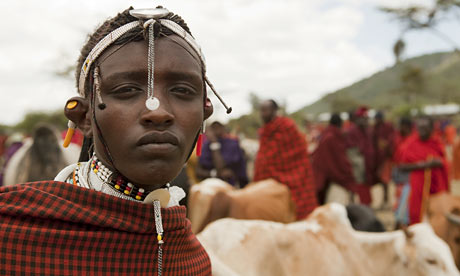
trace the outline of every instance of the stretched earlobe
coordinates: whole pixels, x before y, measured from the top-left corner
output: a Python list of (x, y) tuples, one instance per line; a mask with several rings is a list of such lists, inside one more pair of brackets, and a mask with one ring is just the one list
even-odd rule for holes
[(209, 98), (206, 98), (204, 106), (204, 120), (208, 119), (213, 113), (213, 107), (212, 103)]
[(89, 107), (88, 102), (85, 98), (79, 97), (73, 97), (67, 101), (64, 109), (64, 113), (67, 118), (77, 127), (81, 130), (86, 137), (92, 137), (91, 127), (91, 123), (89, 113)]

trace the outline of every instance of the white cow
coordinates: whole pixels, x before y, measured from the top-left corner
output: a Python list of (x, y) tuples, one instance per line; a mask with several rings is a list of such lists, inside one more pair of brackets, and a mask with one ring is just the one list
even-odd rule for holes
[(224, 219), (211, 223), (197, 237), (209, 253), (213, 266), (213, 275), (242, 275), (246, 276), (255, 275), (273, 276), (292, 275), (378, 275), (460, 275), (447, 245), (435, 235), (429, 224), (420, 224), (410, 227), (406, 232), (400, 231), (381, 233), (366, 233), (353, 230), (347, 218), (346, 209), (341, 205), (332, 203), (318, 208), (304, 221), (286, 224), (265, 221)]

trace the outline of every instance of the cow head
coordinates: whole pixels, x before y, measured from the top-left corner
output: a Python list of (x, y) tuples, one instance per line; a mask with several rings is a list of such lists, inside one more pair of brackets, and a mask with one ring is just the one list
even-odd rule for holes
[(458, 271), (448, 245), (436, 235), (430, 225), (423, 223), (410, 226), (406, 231), (412, 234), (404, 235), (405, 242), (403, 248), (404, 254), (407, 261), (404, 264), (404, 269), (407, 269), (408, 275), (460, 275)]

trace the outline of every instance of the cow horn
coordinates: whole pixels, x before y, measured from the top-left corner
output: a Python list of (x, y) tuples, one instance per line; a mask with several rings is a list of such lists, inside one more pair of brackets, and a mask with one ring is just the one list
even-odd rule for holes
[(460, 216), (452, 213), (449, 213), (445, 215), (448, 221), (453, 224), (458, 225), (460, 225)]

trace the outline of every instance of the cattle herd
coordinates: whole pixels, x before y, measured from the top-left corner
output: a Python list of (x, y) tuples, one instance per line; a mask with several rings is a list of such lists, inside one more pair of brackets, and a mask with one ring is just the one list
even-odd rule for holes
[(250, 184), (244, 189), (236, 190), (221, 180), (210, 179), (192, 186), (189, 197), (189, 217), (192, 222), (192, 228), (210, 256), (213, 267), (213, 275), (278, 275), (444, 275), (460, 275), (458, 269), (460, 261), (460, 198), (445, 194), (438, 195), (431, 198), (425, 221), (401, 230), (375, 233), (356, 230), (358, 225), (371, 225), (370, 232), (376, 225), (371, 216), (363, 214), (364, 223), (357, 221), (350, 214), (354, 209), (336, 203), (332, 203), (318, 207), (304, 220), (295, 222), (295, 211), (287, 189), (276, 181), (270, 180)]

